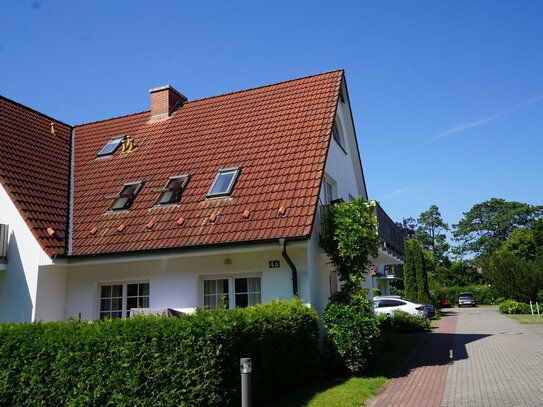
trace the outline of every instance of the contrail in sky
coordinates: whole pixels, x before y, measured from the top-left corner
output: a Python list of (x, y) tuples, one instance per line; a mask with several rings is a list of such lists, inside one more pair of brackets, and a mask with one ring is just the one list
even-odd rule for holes
[(493, 121), (503, 116), (505, 116), (530, 105), (543, 101), (543, 95), (525, 101), (517, 104), (504, 110), (498, 112), (492, 115), (474, 121), (461, 124), (450, 129), (433, 137), (432, 139), (436, 139), (441, 138), (457, 133), (473, 128), (478, 127)]

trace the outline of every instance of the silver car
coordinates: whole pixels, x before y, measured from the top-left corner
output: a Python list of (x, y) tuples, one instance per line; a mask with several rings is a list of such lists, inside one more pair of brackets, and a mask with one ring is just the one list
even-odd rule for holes
[(466, 306), (476, 307), (476, 302), (474, 297), (472, 293), (470, 292), (463, 292), (459, 294), (458, 301), (458, 305), (459, 307)]

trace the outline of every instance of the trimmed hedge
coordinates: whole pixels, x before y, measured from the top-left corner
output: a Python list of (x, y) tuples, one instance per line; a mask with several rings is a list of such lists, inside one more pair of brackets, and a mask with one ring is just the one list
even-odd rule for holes
[(0, 405), (35, 406), (67, 405), (72, 406), (151, 406), (192, 405), (220, 406), (238, 404), (240, 383), (239, 358), (251, 357), (253, 362), (252, 395), (254, 401), (265, 400), (298, 386), (312, 378), (317, 371), (319, 354), (317, 316), (315, 311), (297, 301), (289, 302), (277, 301), (245, 309), (206, 311), (178, 318), (147, 317), (89, 322), (11, 324), (0, 324)]

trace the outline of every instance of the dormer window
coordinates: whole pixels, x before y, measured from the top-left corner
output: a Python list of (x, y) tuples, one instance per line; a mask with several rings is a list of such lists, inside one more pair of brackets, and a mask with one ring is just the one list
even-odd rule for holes
[(178, 203), (180, 200), (182, 192), (188, 180), (189, 176), (187, 175), (180, 176), (170, 177), (164, 189), (153, 191), (160, 194), (156, 204), (158, 205), (162, 205)]
[(105, 198), (113, 200), (113, 201), (109, 208), (110, 211), (127, 209), (132, 205), (133, 201), (143, 185), (143, 182), (135, 182), (133, 183), (128, 183), (124, 185), (119, 195), (109, 197)]
[(225, 196), (230, 195), (234, 184), (239, 174), (240, 168), (231, 168), (229, 169), (224, 169), (220, 170), (216, 176), (214, 181), (206, 197), (212, 197)]
[(120, 135), (118, 136), (112, 137), (106, 144), (98, 154), (97, 156), (100, 157), (114, 154), (115, 152), (119, 147), (122, 143), (124, 141), (125, 137), (124, 135)]

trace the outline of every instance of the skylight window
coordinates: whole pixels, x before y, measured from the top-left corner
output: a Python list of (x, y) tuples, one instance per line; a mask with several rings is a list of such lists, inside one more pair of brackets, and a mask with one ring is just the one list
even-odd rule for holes
[(116, 136), (111, 138), (98, 154), (97, 156), (99, 157), (114, 154), (115, 152), (119, 147), (122, 143), (124, 141), (125, 137), (124, 135), (119, 135), (121, 136)]
[(164, 189), (153, 191), (157, 193), (161, 193), (157, 201), (157, 205), (162, 205), (178, 203), (180, 201), (181, 195), (189, 177), (188, 175), (170, 177)]
[(212, 197), (230, 195), (234, 184), (239, 173), (240, 168), (234, 168), (230, 169), (224, 169), (219, 171), (207, 195), (208, 197)]
[(110, 205), (109, 210), (119, 210), (128, 209), (132, 204), (134, 199), (140, 190), (143, 185), (143, 182), (136, 182), (134, 183), (128, 183), (124, 185), (119, 195), (113, 196), (106, 198), (113, 200), (112, 204)]

